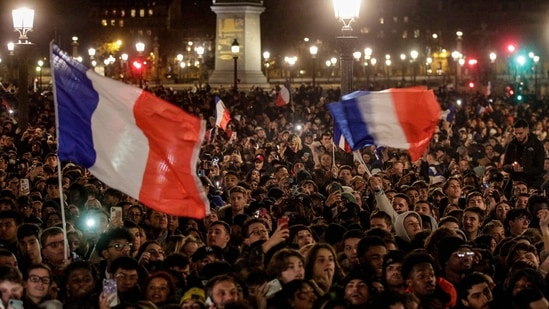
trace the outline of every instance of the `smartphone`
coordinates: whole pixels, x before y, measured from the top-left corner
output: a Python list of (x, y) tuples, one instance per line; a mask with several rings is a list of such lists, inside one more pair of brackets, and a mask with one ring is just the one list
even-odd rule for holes
[(266, 296), (266, 298), (270, 298), (272, 297), (278, 292), (282, 290), (282, 287), (280, 282), (278, 279), (274, 279), (268, 282), (268, 290)]
[(30, 183), (28, 178), (22, 178), (20, 181), (20, 195), (29, 195), (30, 193)]
[(8, 309), (23, 309), (23, 302), (22, 300), (14, 299), (9, 299), (8, 304)]
[(115, 207), (111, 207), (110, 212), (110, 220), (111, 222), (114, 220), (118, 219), (122, 219), (122, 213), (123, 215), (122, 208), (123, 207), (119, 207), (113, 206)]
[(278, 226), (282, 226), (285, 225), (287, 229), (288, 228), (290, 227), (288, 227), (289, 217), (287, 216), (282, 216), (282, 217), (278, 219)]
[[(104, 279), (103, 282), (103, 293), (106, 298), (110, 297), (110, 295), (117, 294), (117, 285), (115, 279)], [(118, 305), (119, 303), (118, 297), (115, 297), (111, 302), (108, 307), (114, 307)]]

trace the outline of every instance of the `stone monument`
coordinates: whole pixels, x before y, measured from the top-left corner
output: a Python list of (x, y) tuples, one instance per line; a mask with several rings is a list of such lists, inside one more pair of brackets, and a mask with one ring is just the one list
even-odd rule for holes
[(239, 84), (245, 87), (254, 85), (259, 86), (267, 85), (267, 80), (261, 71), (262, 65), (260, 22), (260, 14), (264, 12), (265, 8), (262, 1), (258, 0), (243, 0), (239, 1), (231, 0), (213, 0), (212, 10), (217, 16), (216, 28), (215, 51), (215, 68), (209, 80), (209, 84), (214, 87), (221, 85), (232, 85), (234, 81), (234, 56), (231, 50), (231, 46), (235, 39), (238, 41), (240, 49), (237, 61), (237, 77)]

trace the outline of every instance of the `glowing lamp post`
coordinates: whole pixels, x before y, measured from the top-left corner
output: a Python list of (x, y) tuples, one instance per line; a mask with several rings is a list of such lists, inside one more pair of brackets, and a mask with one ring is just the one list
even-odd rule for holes
[(236, 38), (235, 38), (231, 46), (231, 51), (233, 55), (234, 65), (234, 72), (233, 87), (235, 91), (236, 92), (238, 88), (237, 82), (238, 84), (237, 73), (237, 61), (239, 56), (240, 48), (239, 44)]
[(353, 60), (352, 53), (353, 47), (356, 37), (352, 35), (353, 30), (351, 26), (351, 23), (356, 20), (359, 16), (361, 0), (333, 0), (333, 4), (335, 16), (343, 25), (342, 30), (342, 36), (337, 37), (340, 53), (340, 58), (341, 80), (340, 82), (341, 94), (344, 95), (352, 91), (353, 68)]
[(27, 57), (28, 49), (32, 44), (29, 40), (27, 35), (33, 28), (34, 10), (26, 8), (21, 8), (12, 11), (13, 23), (14, 30), (18, 32), (19, 36), (17, 44), (17, 48), (19, 59), (19, 89), (18, 93), (19, 105), (19, 127), (26, 130), (28, 123), (28, 61)]
[(270, 56), (270, 52), (268, 51), (264, 51), (266, 52), (263, 52), (264, 63), (265, 69), (265, 74), (267, 81), (268, 83), (269, 81), (269, 66), (270, 66), (269, 62)]
[(312, 85), (313, 89), (315, 88), (316, 76), (315, 68), (316, 56), (318, 52), (318, 47), (314, 45), (309, 48), (309, 49), (312, 59)]

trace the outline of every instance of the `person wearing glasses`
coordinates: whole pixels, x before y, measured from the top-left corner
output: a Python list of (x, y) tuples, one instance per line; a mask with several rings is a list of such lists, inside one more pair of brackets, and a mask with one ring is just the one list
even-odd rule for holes
[(528, 229), (531, 221), (531, 217), (529, 211), (525, 209), (516, 208), (508, 211), (505, 220), (505, 225), (507, 235), (513, 237), (518, 236)]
[(95, 247), (95, 251), (98, 253), (102, 260), (96, 265), (99, 273), (100, 280), (107, 278), (112, 278), (112, 274), (108, 272), (111, 264), (116, 258), (123, 256), (129, 256), (133, 245), (133, 237), (127, 229), (123, 228), (114, 228), (105, 232), (100, 235)]
[(47, 265), (43, 264), (32, 264), (28, 269), (23, 278), (24, 291), (24, 295), (23, 299), (24, 303), (24, 308), (29, 309), (40, 308), (40, 304), (45, 301), (45, 300), (48, 295), (49, 289), (52, 282), (52, 276), (51, 269)]
[(443, 272), (443, 277), (455, 286), (459, 285), (464, 276), (472, 272), (473, 266), (473, 262), (475, 254), (468, 243), (460, 237), (453, 236), (443, 238), (439, 243), (438, 261)]
[(64, 269), (73, 261), (79, 260), (79, 256), (75, 253), (71, 251), (68, 260), (66, 257), (66, 251), (65, 242), (66, 242), (63, 230), (59, 227), (51, 227), (44, 230), (40, 236), (40, 244), (42, 248), (41, 252), (42, 254), (43, 263), (49, 266), (56, 277), (62, 275)]

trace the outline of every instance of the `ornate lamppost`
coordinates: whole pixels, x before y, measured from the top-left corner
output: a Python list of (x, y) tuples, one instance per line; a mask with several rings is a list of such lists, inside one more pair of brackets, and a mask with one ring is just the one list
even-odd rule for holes
[(353, 30), (350, 24), (357, 19), (359, 15), (361, 0), (333, 0), (334, 11), (336, 19), (343, 23), (342, 32), (341, 36), (337, 37), (340, 53), (340, 59), (341, 77), (340, 86), (342, 95), (349, 94), (352, 90), (353, 68), (353, 62), (352, 53), (353, 47), (356, 37), (352, 35)]
[(240, 48), (239, 44), (236, 38), (235, 38), (231, 46), (231, 51), (233, 55), (234, 65), (234, 72), (233, 87), (235, 91), (235, 93), (238, 89), (237, 68), (237, 61), (239, 56)]
[(313, 89), (315, 89), (316, 83), (316, 72), (315, 70), (316, 56), (318, 52), (318, 47), (315, 45), (314, 45), (309, 48), (309, 49), (312, 59), (312, 85)]
[(28, 124), (28, 62), (27, 56), (28, 50), (32, 44), (29, 40), (27, 35), (33, 28), (34, 10), (26, 8), (21, 8), (12, 11), (13, 22), (14, 30), (20, 34), (16, 45), (19, 58), (19, 89), (18, 93), (19, 99), (19, 127), (25, 130)]

